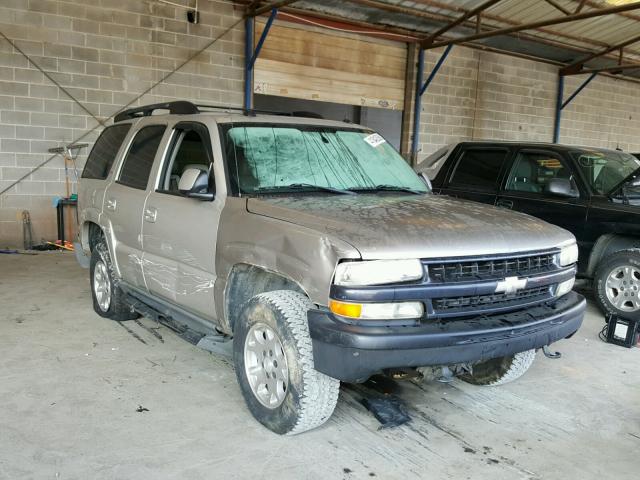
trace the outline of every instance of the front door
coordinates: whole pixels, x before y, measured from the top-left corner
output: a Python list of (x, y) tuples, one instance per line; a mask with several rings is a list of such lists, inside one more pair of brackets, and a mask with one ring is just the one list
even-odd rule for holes
[(147, 186), (156, 154), (166, 128), (166, 125), (151, 125), (142, 128), (136, 133), (128, 150), (116, 181), (109, 186), (105, 193), (103, 212), (105, 222), (109, 227), (116, 262), (122, 279), (128, 283), (141, 289), (145, 288), (142, 270), (142, 255), (143, 247), (141, 231), (142, 219), (142, 213), (147, 194)]
[(218, 225), (223, 205), (223, 195), (216, 195), (211, 202), (183, 196), (177, 190), (181, 175), (188, 169), (199, 169), (210, 174), (209, 187), (211, 192), (216, 193), (215, 177), (213, 173), (213, 156), (209, 131), (204, 124), (195, 122), (180, 122), (173, 127), (170, 143), (160, 168), (156, 186), (148, 196), (143, 212), (144, 274), (147, 287), (151, 293), (194, 313), (203, 318), (212, 320), (216, 319), (213, 292), (215, 278), (215, 257)]
[[(495, 205), (526, 213), (566, 229), (573, 233), (578, 239), (582, 237), (588, 206), (584, 192), (580, 192), (573, 177), (571, 168), (566, 159), (554, 152), (542, 149), (523, 149), (518, 152), (512, 164), (504, 186), (497, 200)], [(561, 197), (549, 192), (547, 186), (550, 180), (556, 178), (566, 179), (571, 181), (576, 198)]]

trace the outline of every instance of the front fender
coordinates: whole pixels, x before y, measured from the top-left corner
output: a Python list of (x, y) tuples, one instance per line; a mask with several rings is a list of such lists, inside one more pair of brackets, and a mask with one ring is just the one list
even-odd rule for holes
[(221, 320), (227, 322), (227, 314), (225, 310), (224, 294), (228, 277), (235, 264), (249, 264), (280, 275), (293, 281), (308, 295), (311, 301), (319, 305), (327, 305), (332, 275), (337, 261), (342, 258), (360, 258), (359, 252), (351, 245), (321, 232), (280, 220), (250, 213), (246, 210), (246, 199), (228, 198), (223, 210), (220, 221), (216, 254), (216, 282), (214, 290), (217, 311), (225, 311)]

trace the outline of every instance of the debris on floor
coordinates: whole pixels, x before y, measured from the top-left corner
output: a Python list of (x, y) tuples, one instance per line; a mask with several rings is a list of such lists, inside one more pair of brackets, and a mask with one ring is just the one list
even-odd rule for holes
[(396, 427), (405, 424), (411, 420), (399, 398), (391, 395), (383, 397), (364, 397), (361, 402), (374, 416), (381, 424), (381, 429)]
[(137, 413), (147, 412), (151, 411), (148, 408), (144, 407), (141, 405), (140, 404), (136, 410)]

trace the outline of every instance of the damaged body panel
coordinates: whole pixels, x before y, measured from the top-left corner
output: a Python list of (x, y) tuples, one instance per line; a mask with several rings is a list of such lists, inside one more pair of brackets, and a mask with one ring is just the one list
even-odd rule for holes
[[(318, 119), (202, 112), (187, 101), (133, 108), (118, 115), (115, 126), (106, 128), (89, 156), (79, 188), (80, 243), (91, 256), (90, 267), (94, 308), (100, 316), (121, 320), (135, 318), (136, 312), (150, 316), (196, 344), (203, 338), (233, 339), (234, 366), (245, 401), (258, 420), (277, 433), (295, 433), (317, 426), (330, 416), (338, 396), (338, 380), (361, 382), (377, 372), (437, 365), (478, 364), (502, 356), (509, 371), (513, 356), (526, 351), (531, 360), (536, 350), (573, 334), (580, 326), (585, 308), (584, 298), (572, 291), (577, 259), (575, 239), (569, 232), (529, 216), (430, 193), (430, 188), (383, 138), (366, 127)], [(318, 402), (302, 402), (306, 387), (318, 392)], [(157, 108), (171, 111), (171, 115), (151, 115)]]

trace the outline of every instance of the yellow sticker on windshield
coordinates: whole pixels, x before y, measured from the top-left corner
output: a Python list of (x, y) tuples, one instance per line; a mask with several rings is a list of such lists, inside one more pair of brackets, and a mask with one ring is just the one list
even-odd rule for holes
[(374, 133), (364, 138), (365, 143), (366, 142), (374, 148), (384, 143), (385, 143), (385, 139), (377, 133)]

